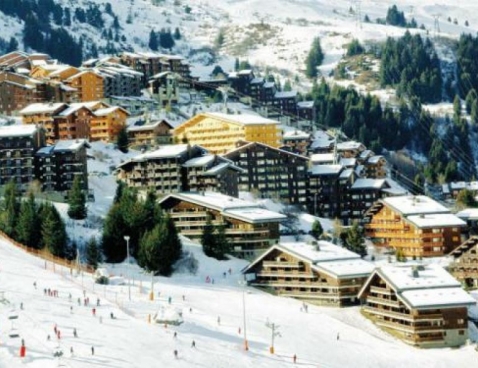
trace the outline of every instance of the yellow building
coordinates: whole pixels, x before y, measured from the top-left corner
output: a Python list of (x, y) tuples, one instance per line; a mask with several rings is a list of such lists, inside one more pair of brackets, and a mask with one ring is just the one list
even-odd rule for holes
[(47, 78), (59, 80), (61, 81), (69, 78), (74, 75), (79, 73), (80, 71), (79, 69), (65, 64), (45, 64), (43, 65), (39, 65), (33, 68), (31, 72), (30, 71), (30, 76), (37, 79), (45, 79)]
[(116, 138), (120, 130), (126, 126), (126, 120), (129, 114), (124, 108), (116, 106), (94, 110), (94, 117), (91, 118), (90, 127), (90, 141), (114, 141)]
[(77, 89), (78, 93), (78, 100), (81, 102), (93, 101), (102, 100), (104, 97), (104, 77), (90, 70), (85, 70), (70, 77), (64, 80), (64, 83), (71, 87)]
[(281, 131), (279, 127), (279, 122), (254, 115), (242, 114), (236, 115), (220, 113), (201, 113), (182, 124), (173, 130), (173, 139), (180, 142), (186, 142), (192, 145), (199, 145), (216, 154), (223, 154), (231, 150), (236, 148), (236, 142), (240, 140), (244, 140), (252, 142), (260, 142), (276, 148), (281, 145)]
[(58, 129), (55, 123), (55, 116), (56, 116), (63, 111), (68, 108), (68, 105), (64, 103), (37, 103), (29, 105), (20, 111), (19, 111), (23, 124), (29, 124), (41, 126), (46, 132), (47, 143), (52, 144), (58, 139)]

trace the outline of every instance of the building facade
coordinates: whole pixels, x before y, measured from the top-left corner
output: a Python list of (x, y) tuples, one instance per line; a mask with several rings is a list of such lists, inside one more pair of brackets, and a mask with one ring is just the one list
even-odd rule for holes
[(478, 288), (478, 236), (472, 236), (452, 251), (449, 256), (453, 257), (453, 262), (448, 267), (448, 271), (459, 281), (464, 285), (468, 287)]
[(291, 297), (314, 304), (334, 306), (339, 307), (358, 304), (358, 292), (375, 267), (372, 264), (361, 259), (359, 255), (326, 241), (317, 241), (310, 244), (298, 242), (294, 243), (282, 243), (274, 245), (261, 255), (242, 271), (246, 276), (251, 286), (274, 291), (276, 295)]
[(365, 225), (365, 235), (370, 238), (376, 246), (390, 247), (408, 257), (423, 257), (442, 256), (450, 252), (462, 242), (461, 234), (466, 228), (466, 223), (453, 214), (446, 208), (437, 202), (425, 196), (396, 196), (382, 199), (375, 203), (367, 212), (364, 217)]
[(159, 195), (189, 191), (215, 191), (233, 196), (238, 196), (238, 177), (241, 170), (230, 161), (224, 158), (210, 154), (200, 146), (174, 145), (162, 146), (156, 150), (139, 155), (117, 166), (117, 178), (123, 181), (130, 187), (136, 188), (142, 191), (154, 190)]
[(468, 321), (467, 306), (476, 305), (475, 300), (461, 288), (460, 283), (456, 280), (441, 267), (429, 265), (430, 266), (407, 266), (401, 267), (387, 266), (376, 269), (368, 279), (358, 294), (363, 306), (363, 310), (372, 320), (377, 325), (399, 337), (408, 344), (420, 347), (454, 347), (464, 345), (468, 337)]
[(231, 251), (233, 255), (243, 258), (251, 258), (263, 252), (279, 240), (279, 224), (287, 217), (281, 214), (263, 209), (256, 204), (218, 193), (210, 192), (198, 193), (185, 192), (168, 195), (159, 202), (164, 211), (168, 212), (174, 222), (179, 233), (189, 238), (199, 240), (209, 219), (213, 226), (224, 226), (225, 235), (231, 246)]
[(45, 139), (43, 130), (35, 125), (27, 126), (12, 126), (0, 127), (0, 185), (4, 185), (11, 181), (15, 183), (20, 191), (26, 191), (28, 187), (35, 179), (35, 167), (34, 156), (36, 151), (41, 147), (45, 145)]
[(307, 201), (307, 171), (310, 160), (306, 157), (260, 143), (256, 142), (246, 142), (242, 141), (237, 143), (237, 148), (223, 155), (232, 161), (238, 166), (244, 170), (240, 177), (239, 191), (257, 192), (261, 198), (271, 198), (276, 199), (282, 202), (301, 206), (305, 206)]
[(182, 141), (186, 140), (188, 143), (200, 145), (214, 153), (219, 154), (223, 154), (231, 150), (236, 148), (236, 143), (240, 140), (255, 142), (260, 142), (278, 148), (281, 144), (281, 134), (278, 121), (263, 118), (259, 116), (242, 114), (237, 115), (218, 113), (200, 113), (182, 124), (173, 130), (173, 136), (175, 140)]

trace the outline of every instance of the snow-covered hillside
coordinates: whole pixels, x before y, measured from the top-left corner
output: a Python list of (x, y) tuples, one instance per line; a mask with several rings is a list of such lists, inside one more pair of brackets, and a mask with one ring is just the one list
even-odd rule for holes
[[(292, 366), (292, 356), (296, 353), (298, 365), (306, 367), (425, 367), (473, 367), (476, 363), (476, 352), (472, 345), (456, 349), (418, 349), (410, 347), (381, 331), (361, 315), (358, 307), (343, 309), (310, 306), (307, 313), (301, 312), (301, 303), (292, 299), (280, 298), (247, 287), (245, 295), (239, 283), (239, 270), (246, 264), (240, 260), (220, 262), (206, 258), (196, 244), (185, 241), (185, 249), (193, 253), (200, 265), (197, 275), (176, 274), (171, 278), (156, 277), (154, 281), (155, 301), (148, 300), (151, 276), (143, 274), (132, 266), (129, 271), (123, 264), (110, 269), (111, 273), (136, 279), (131, 287), (131, 302), (128, 298), (128, 287), (124, 285), (95, 285), (90, 277), (56, 267), (54, 273), (53, 266), (31, 256), (1, 240), (0, 245), (0, 289), (4, 297), (0, 303), (0, 368), (30, 367), (41, 368), (57, 367), (58, 363), (52, 354), (59, 349), (63, 352), (61, 366), (76, 368), (103, 367), (119, 368), (126, 367), (285, 367)], [(177, 313), (181, 313), (184, 323), (177, 327), (148, 322), (148, 316)], [(266, 326), (267, 321), (277, 324), (281, 336), (275, 339), (275, 355), (270, 355), (271, 332)], [(246, 329), (250, 350), (244, 352), (243, 297), (245, 297)], [(18, 355), (22, 338), (27, 348), (26, 357), (21, 359)], [(44, 296), (44, 289), (58, 290), (58, 297)], [(54, 326), (60, 331), (61, 339), (55, 337)], [(84, 306), (85, 295), (90, 300), (90, 306)], [(205, 282), (207, 276), (215, 280), (214, 284)], [(19, 333), (19, 338), (8, 337), (13, 332)], [(178, 358), (174, 358), (174, 350), (178, 350)], [(190, 347), (194, 339), (197, 348)], [(72, 336), (75, 328), (79, 337)], [(8, 316), (19, 316), (11, 321)], [(91, 311), (96, 307), (96, 317)], [(95, 356), (90, 352), (94, 346)], [(338, 332), (341, 340), (335, 339)]]

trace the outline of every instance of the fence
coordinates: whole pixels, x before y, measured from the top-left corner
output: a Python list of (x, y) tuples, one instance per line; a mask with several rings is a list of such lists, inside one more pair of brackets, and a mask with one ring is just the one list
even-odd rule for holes
[(72, 261), (55, 256), (50, 253), (45, 249), (37, 249), (28, 247), (16, 241), (11, 238), (6, 234), (0, 230), (0, 237), (3, 238), (18, 248), (22, 249), (24, 251), (37, 257), (61, 266), (69, 268), (71, 272), (74, 269), (80, 270), (84, 272), (90, 273), (94, 273), (94, 270), (91, 266), (78, 264), (74, 261)]

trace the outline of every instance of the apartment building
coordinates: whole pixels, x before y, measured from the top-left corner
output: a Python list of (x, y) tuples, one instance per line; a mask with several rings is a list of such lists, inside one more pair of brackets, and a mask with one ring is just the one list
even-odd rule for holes
[(441, 267), (437, 265), (407, 265), (405, 266), (384, 266), (377, 269), (372, 273), (358, 294), (363, 306), (363, 310), (372, 320), (375, 324), (411, 345), (425, 348), (430, 347), (456, 347), (465, 344), (468, 337), (468, 318), (467, 307), (476, 305), (476, 300), (462, 289), (460, 283)]
[(228, 240), (232, 246), (232, 254), (242, 258), (249, 258), (254, 257), (263, 252), (279, 240), (279, 223), (286, 219), (284, 215), (264, 209), (253, 203), (215, 192), (205, 192), (199, 193), (183, 192), (168, 195), (159, 201), (161, 206), (173, 219), (179, 233), (192, 239), (200, 239), (208, 218), (214, 226), (223, 226)]
[(341, 307), (360, 303), (357, 296), (362, 286), (374, 269), (373, 264), (361, 259), (359, 255), (326, 241), (314, 241), (309, 244), (301, 242), (275, 244), (246, 267), (242, 272), (249, 281), (249, 285), (268, 290), (273, 290), (276, 295), (295, 298), (307, 302), (315, 304)]

